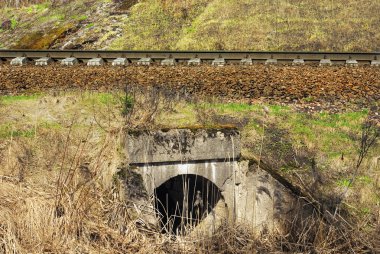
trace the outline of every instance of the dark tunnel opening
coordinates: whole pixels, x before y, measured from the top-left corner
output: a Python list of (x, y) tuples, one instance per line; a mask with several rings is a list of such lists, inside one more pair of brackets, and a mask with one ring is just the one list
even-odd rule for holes
[(157, 215), (159, 218), (162, 230), (163, 233), (178, 234), (183, 235), (187, 233), (207, 216), (213, 209), (221, 198), (221, 193), (218, 187), (211, 181), (201, 176), (192, 174), (186, 174), (177, 176), (170, 179), (155, 189), (155, 206)]

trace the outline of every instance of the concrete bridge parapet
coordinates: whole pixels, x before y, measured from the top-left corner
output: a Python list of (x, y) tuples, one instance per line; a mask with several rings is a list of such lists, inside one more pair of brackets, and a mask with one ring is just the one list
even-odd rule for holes
[(209, 161), (224, 161), (240, 159), (240, 134), (235, 128), (225, 128), (223, 129), (178, 129), (151, 131), (135, 131), (129, 132), (127, 140), (127, 146), (130, 164), (147, 164), (167, 162)]

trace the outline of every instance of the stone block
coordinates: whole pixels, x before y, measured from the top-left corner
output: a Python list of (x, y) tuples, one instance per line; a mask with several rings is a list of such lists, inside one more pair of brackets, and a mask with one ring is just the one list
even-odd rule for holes
[(278, 63), (277, 59), (267, 59), (265, 63), (265, 65), (276, 65)]
[(102, 66), (104, 64), (104, 60), (101, 58), (94, 58), (92, 59), (91, 59), (87, 62), (87, 66)]
[(253, 62), (251, 58), (245, 58), (241, 60), (240, 63), (242, 65), (252, 65), (253, 63)]
[(23, 65), (27, 64), (28, 60), (26, 57), (15, 57), (17, 58), (12, 59), (10, 64), (14, 66), (23, 66)]
[(226, 62), (224, 58), (217, 58), (213, 60), (212, 63), (213, 66), (223, 66), (227, 63)]
[(358, 64), (357, 60), (352, 59), (348, 59), (347, 61), (346, 59), (346, 66), (350, 66), (353, 67), (358, 66)]
[(224, 129), (180, 129), (149, 131), (134, 131), (128, 133), (126, 142), (129, 159), (129, 163), (134, 164), (139, 164), (161, 162), (175, 162), (188, 161), (211, 160), (226, 160), (240, 158), (240, 133), (235, 129), (229, 127)]
[(63, 59), (61, 62), (62, 65), (71, 66), (76, 65), (80, 62), (76, 59), (78, 58), (71, 57), (69, 58)]
[(53, 61), (52, 58), (48, 57), (45, 57), (35, 60), (35, 65), (40, 66), (46, 66), (48, 65)]
[(292, 65), (304, 65), (305, 64), (304, 59), (294, 59), (292, 63)]
[(332, 66), (332, 61), (329, 59), (321, 59), (319, 65), (320, 66)]
[(193, 58), (189, 60), (188, 63), (189, 67), (191, 65), (200, 65), (201, 63), (201, 59), (199, 58)]
[(371, 66), (378, 66), (376, 67), (380, 66), (380, 60), (372, 60), (371, 62)]
[(112, 66), (123, 66), (128, 65), (128, 62), (127, 58), (117, 58), (112, 61)]
[(152, 62), (153, 64), (153, 62), (152, 58), (142, 58), (138, 60), (137, 63), (139, 65), (145, 65), (149, 66)]
[(173, 58), (168, 58), (166, 59), (165, 59), (161, 61), (161, 65), (166, 66), (174, 66), (176, 64), (176, 60)]

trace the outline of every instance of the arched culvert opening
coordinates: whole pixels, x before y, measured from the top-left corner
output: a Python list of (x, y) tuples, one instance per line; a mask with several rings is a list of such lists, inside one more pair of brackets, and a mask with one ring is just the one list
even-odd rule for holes
[(210, 213), (221, 198), (221, 193), (218, 187), (211, 181), (201, 176), (192, 174), (186, 174), (177, 176), (170, 179), (155, 189), (155, 208), (161, 224), (162, 231), (166, 233), (179, 234), (185, 234), (189, 232)]

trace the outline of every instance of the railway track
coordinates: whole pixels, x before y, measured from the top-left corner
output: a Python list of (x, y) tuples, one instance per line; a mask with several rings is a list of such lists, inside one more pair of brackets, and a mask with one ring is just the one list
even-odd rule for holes
[(0, 61), (5, 62), (9, 62), (13, 65), (22, 65), (26, 64), (47, 65), (53, 62), (59, 61), (63, 64), (68, 65), (72, 65), (80, 63), (84, 63), (88, 65), (101, 65), (109, 63), (113, 65), (126, 65), (129, 63), (135, 63), (145, 65), (155, 64), (168, 65), (182, 64), (191, 65), (197, 65), (202, 63), (215, 65), (236, 64), (240, 64), (249, 65), (258, 63), (267, 64), (285, 64), (302, 65), (306, 64), (327, 65), (365, 65), (380, 66), (380, 52), (366, 53), (338, 52), (266, 52), (244, 51), (123, 51), (117, 50), (113, 51), (99, 50), (89, 50), (85, 51), (69, 50), (0, 50)]

